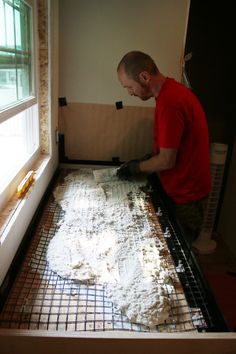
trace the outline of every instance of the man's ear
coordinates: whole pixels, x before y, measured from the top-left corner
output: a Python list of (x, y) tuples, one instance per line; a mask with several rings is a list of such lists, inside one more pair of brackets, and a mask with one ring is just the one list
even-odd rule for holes
[(150, 74), (146, 71), (142, 71), (139, 75), (139, 78), (140, 82), (144, 84), (145, 82), (145, 84), (149, 82), (150, 78)]

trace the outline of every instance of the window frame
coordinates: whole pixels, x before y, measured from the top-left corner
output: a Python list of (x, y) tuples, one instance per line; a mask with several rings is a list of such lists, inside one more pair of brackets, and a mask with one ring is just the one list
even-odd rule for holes
[(32, 80), (32, 85), (35, 96), (30, 96), (25, 99), (20, 100), (11, 105), (5, 107), (4, 109), (0, 110), (0, 124), (5, 121), (13, 117), (17, 114), (31, 107), (36, 104), (38, 104), (38, 114), (37, 118), (38, 122), (37, 127), (38, 125), (39, 144), (38, 148), (29, 156), (27, 160), (19, 169), (9, 180), (9, 182), (1, 192), (0, 195), (0, 211), (4, 208), (9, 199), (12, 197), (15, 192), (18, 185), (24, 176), (37, 160), (39, 156), (41, 151), (40, 142), (40, 128), (39, 105), (38, 97), (39, 95), (39, 76), (38, 67), (39, 69), (38, 61), (39, 63), (38, 54), (39, 50), (38, 47), (37, 28), (38, 24), (37, 7), (37, 0), (21, 0), (25, 3), (31, 7), (32, 13), (32, 24), (31, 22), (32, 30), (32, 73), (33, 71)]

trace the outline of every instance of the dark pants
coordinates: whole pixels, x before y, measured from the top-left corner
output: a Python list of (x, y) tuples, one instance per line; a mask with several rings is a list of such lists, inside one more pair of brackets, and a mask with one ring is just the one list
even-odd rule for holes
[(175, 214), (184, 230), (184, 238), (185, 236), (187, 242), (191, 245), (192, 241), (196, 239), (200, 232), (202, 227), (205, 213), (207, 204), (208, 197), (203, 198), (203, 199), (186, 204), (174, 204), (174, 208)]

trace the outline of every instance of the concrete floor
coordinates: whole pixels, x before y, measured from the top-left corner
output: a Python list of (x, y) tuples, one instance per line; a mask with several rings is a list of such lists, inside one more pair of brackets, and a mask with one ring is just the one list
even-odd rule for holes
[(206, 255), (195, 254), (195, 256), (198, 262), (204, 273), (207, 272), (235, 272), (235, 276), (236, 274), (236, 258), (230, 251), (225, 244), (222, 239), (223, 238), (219, 236), (214, 238), (216, 242), (217, 245), (215, 250), (213, 253)]
[(197, 254), (195, 255), (198, 262), (202, 271), (205, 276), (209, 286), (213, 293), (220, 310), (228, 326), (230, 331), (236, 332), (236, 258), (230, 251), (224, 243), (221, 237), (216, 238), (217, 246), (214, 252), (210, 254), (206, 255), (201, 255)]

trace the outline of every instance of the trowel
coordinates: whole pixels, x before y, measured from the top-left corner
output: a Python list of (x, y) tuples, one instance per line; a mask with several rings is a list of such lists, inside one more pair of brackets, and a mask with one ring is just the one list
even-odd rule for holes
[(94, 178), (97, 183), (104, 183), (108, 182), (117, 181), (118, 179), (117, 173), (118, 167), (113, 168), (109, 167), (110, 168), (99, 169), (93, 170), (93, 172)]

